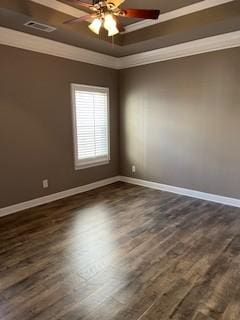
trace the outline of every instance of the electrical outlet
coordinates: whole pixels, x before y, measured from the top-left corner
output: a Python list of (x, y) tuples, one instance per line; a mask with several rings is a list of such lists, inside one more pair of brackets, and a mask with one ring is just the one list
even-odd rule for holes
[(49, 184), (48, 185), (48, 180), (46, 179), (44, 180), (43, 180), (42, 184), (44, 189), (48, 188)]
[(134, 165), (132, 165), (132, 173), (136, 173), (136, 166)]

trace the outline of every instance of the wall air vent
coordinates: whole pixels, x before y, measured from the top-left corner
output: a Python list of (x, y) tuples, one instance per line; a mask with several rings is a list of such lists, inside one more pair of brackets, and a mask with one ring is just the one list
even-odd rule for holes
[(34, 21), (29, 21), (23, 25), (25, 25), (25, 26), (35, 29), (45, 32), (49, 32), (48, 33), (52, 32), (56, 30), (57, 29), (48, 25), (44, 24)]

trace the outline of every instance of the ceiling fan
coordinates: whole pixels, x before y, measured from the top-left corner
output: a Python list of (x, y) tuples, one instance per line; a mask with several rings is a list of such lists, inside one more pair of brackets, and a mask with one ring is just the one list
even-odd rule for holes
[(88, 28), (96, 34), (99, 34), (102, 26), (108, 31), (108, 36), (113, 36), (125, 30), (118, 17), (132, 18), (151, 19), (158, 19), (160, 14), (160, 10), (141, 9), (121, 9), (120, 5), (127, 0), (92, 0), (92, 3), (87, 3), (80, 0), (68, 0), (68, 1), (88, 9), (90, 13), (79, 18), (74, 18), (63, 23), (67, 24), (71, 24), (78, 23), (92, 19), (92, 21)]

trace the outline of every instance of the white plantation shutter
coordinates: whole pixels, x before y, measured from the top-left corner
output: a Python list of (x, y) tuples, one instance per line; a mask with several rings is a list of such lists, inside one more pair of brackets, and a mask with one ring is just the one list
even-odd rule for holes
[(72, 90), (73, 108), (74, 130), (75, 154), (75, 165), (76, 169), (108, 163), (110, 159), (109, 152), (109, 109), (108, 105), (109, 97), (109, 90), (106, 88), (92, 87), (72, 84)]

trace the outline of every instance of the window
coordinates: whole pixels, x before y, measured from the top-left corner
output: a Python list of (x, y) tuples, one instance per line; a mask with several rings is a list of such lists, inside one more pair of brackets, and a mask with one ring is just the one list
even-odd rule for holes
[(110, 159), (109, 130), (109, 88), (96, 87), (73, 84), (72, 85), (73, 122), (74, 134), (75, 167), (75, 169), (81, 169), (109, 163)]

